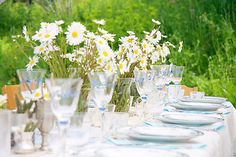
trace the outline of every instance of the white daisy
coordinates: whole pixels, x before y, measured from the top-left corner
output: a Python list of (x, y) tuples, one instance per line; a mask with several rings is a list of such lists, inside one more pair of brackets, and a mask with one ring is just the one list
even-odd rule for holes
[(110, 34), (108, 33), (101, 36), (108, 41), (114, 42), (115, 41), (114, 36), (115, 38), (115, 34)]
[(178, 43), (180, 44), (179, 45), (178, 52), (181, 52), (183, 47), (183, 41), (182, 41)]
[(64, 21), (62, 20), (58, 20), (60, 21), (55, 21), (55, 24), (60, 25), (64, 24)]
[(116, 67), (114, 63), (115, 62), (110, 61), (106, 63), (105, 67), (105, 71), (112, 72), (116, 72)]
[(30, 60), (28, 64), (26, 66), (27, 70), (32, 70), (35, 65), (37, 65), (39, 58), (38, 56), (33, 56), (33, 58), (29, 57), (29, 61)]
[(101, 28), (98, 28), (98, 31), (103, 34), (107, 34), (109, 32)]
[(22, 32), (24, 35), (25, 40), (28, 42), (30, 41), (30, 39), (27, 33), (27, 29), (26, 26), (23, 26), (23, 31)]
[(160, 60), (160, 52), (158, 51), (154, 51), (151, 55), (150, 59), (151, 59), (152, 64), (153, 64), (157, 61)]
[(158, 25), (162, 24), (161, 23), (160, 21), (153, 19), (152, 18), (152, 22)]
[(118, 68), (121, 74), (125, 74), (124, 73), (129, 71), (129, 68), (127, 60), (121, 60), (118, 64)]
[(151, 51), (151, 45), (145, 40), (143, 40), (142, 44), (141, 42), (142, 48), (142, 50), (146, 52), (146, 53), (150, 53)]
[(162, 47), (162, 51), (161, 52), (163, 53), (160, 54), (162, 58), (166, 58), (170, 53), (170, 51), (167, 45), (165, 44), (163, 44)]
[(66, 35), (67, 43), (70, 45), (78, 45), (84, 41), (84, 33), (86, 30), (85, 26), (78, 22), (73, 22), (68, 28), (67, 30), (69, 31), (65, 33)]
[(32, 36), (32, 39), (35, 41), (41, 41), (43, 34), (42, 35), (42, 30), (38, 30), (40, 31), (36, 31), (36, 34)]
[(34, 49), (34, 54), (38, 55), (43, 54), (46, 50), (46, 48), (44, 44), (39, 45), (41, 46), (36, 46)]
[(106, 60), (110, 60), (113, 56), (114, 57), (113, 51), (108, 47), (105, 48), (100, 50), (99, 51), (99, 56), (104, 59)]
[(134, 35), (136, 34), (132, 31), (128, 31), (126, 32), (130, 35)]
[(107, 41), (103, 38), (99, 36), (96, 36), (95, 41), (96, 45), (98, 49), (98, 50), (103, 49), (106, 47), (108, 47), (108, 45)]
[(106, 23), (107, 22), (103, 19), (99, 20), (94, 19), (93, 22), (99, 25), (105, 25)]
[(140, 59), (140, 67), (143, 69), (145, 69), (147, 65), (147, 58), (148, 57), (144, 56)]

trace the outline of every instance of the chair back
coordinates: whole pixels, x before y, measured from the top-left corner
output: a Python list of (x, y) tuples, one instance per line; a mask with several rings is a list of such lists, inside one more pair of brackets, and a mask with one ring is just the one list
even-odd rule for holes
[(195, 87), (192, 88), (185, 85), (182, 85), (182, 89), (184, 89), (184, 96), (190, 96), (190, 93), (194, 91), (198, 91), (198, 89), (199, 88)]
[(6, 85), (2, 88), (3, 94), (6, 94), (7, 98), (7, 108), (10, 109), (16, 109), (16, 105), (15, 96), (18, 95), (19, 89), (19, 85)]

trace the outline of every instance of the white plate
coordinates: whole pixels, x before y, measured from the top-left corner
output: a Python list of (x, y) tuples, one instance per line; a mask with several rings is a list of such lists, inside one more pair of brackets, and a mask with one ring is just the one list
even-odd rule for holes
[(189, 110), (194, 110), (209, 111), (214, 111), (219, 109), (220, 108), (224, 107), (224, 105), (222, 104), (212, 103), (208, 103), (192, 102), (185, 102), (179, 101), (178, 103), (174, 103), (170, 104), (172, 106), (178, 109)]
[(181, 142), (189, 140), (198, 136), (202, 135), (203, 133), (199, 131), (190, 129), (177, 127), (165, 126), (139, 126), (141, 127), (136, 127), (131, 129), (128, 135), (132, 138), (134, 139), (150, 141), (167, 142)]
[(206, 96), (202, 99), (193, 99), (190, 97), (183, 97), (181, 100), (181, 101), (186, 102), (194, 102), (209, 103), (213, 103), (220, 104), (224, 103), (227, 99), (226, 98), (218, 97), (212, 97)]
[(172, 151), (162, 150), (154, 149), (136, 148), (107, 148), (95, 152), (98, 157), (189, 157), (189, 156), (185, 154)]
[(208, 116), (204, 114), (199, 114), (181, 113), (166, 113), (164, 114), (163, 114), (158, 118), (162, 121), (168, 123), (178, 124), (189, 125), (209, 125), (218, 122), (222, 121), (224, 120), (216, 117)]

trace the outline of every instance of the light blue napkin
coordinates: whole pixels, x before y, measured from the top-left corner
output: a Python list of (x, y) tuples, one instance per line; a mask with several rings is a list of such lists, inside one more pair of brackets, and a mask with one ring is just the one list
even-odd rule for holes
[(231, 113), (232, 112), (226, 110), (222, 111), (224, 110), (220, 111), (200, 111), (194, 110), (196, 111), (190, 110), (183, 110), (177, 109), (173, 107), (169, 106), (165, 106), (164, 109), (164, 111), (169, 112), (178, 112), (185, 113), (200, 114), (221, 114), (226, 115)]
[(123, 146), (142, 147), (146, 147), (151, 148), (149, 147), (156, 148), (169, 150), (178, 149), (202, 149), (207, 147), (207, 145), (206, 144), (190, 143), (179, 144), (179, 143), (174, 144), (166, 143), (156, 143), (145, 141), (134, 140), (128, 139), (119, 139), (109, 138), (108, 141), (110, 143), (119, 146)]
[(205, 125), (191, 126), (172, 124), (165, 124), (161, 123), (161, 124), (158, 123), (145, 121), (144, 123), (147, 125), (152, 126), (157, 126), (164, 125), (168, 126), (168, 125), (172, 127), (182, 127), (202, 130), (209, 131), (215, 131), (217, 132), (223, 130), (225, 127), (225, 125), (221, 122), (210, 125)]

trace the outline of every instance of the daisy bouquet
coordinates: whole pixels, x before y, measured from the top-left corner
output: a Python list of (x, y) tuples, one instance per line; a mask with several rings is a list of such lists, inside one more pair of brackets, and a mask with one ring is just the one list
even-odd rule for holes
[[(129, 78), (133, 77), (133, 71), (135, 68), (142, 69), (149, 69), (152, 64), (165, 62), (167, 57), (170, 53), (170, 48), (175, 48), (175, 46), (168, 41), (164, 41), (167, 37), (160, 32), (160, 21), (152, 20), (154, 24), (154, 29), (149, 32), (144, 31), (145, 34), (143, 39), (138, 39), (133, 31), (127, 31), (128, 35), (120, 38), (117, 51), (112, 47), (115, 35), (110, 33), (101, 27), (107, 23), (103, 20), (92, 20), (99, 26), (96, 32), (89, 31), (84, 25), (79, 22), (73, 22), (66, 27), (63, 20), (50, 23), (44, 22), (40, 23), (40, 28), (34, 33), (31, 36), (26, 27), (23, 28), (23, 36), (14, 37), (14, 40), (21, 37), (25, 39), (29, 47), (33, 49), (34, 55), (29, 58), (29, 62), (26, 66), (27, 70), (31, 70), (38, 65), (39, 60), (41, 60), (47, 64), (51, 72), (56, 77), (68, 77), (70, 74), (70, 69), (76, 68), (79, 75), (84, 81), (83, 89), (89, 89), (89, 81), (87, 76), (89, 72), (97, 71), (112, 72), (118, 72), (121, 78)], [(118, 82), (117, 87), (126, 86)], [(118, 96), (115, 100), (122, 100)], [(87, 92), (85, 92), (85, 96), (87, 96)], [(127, 85), (129, 88), (130, 84)], [(111, 101), (117, 103), (115, 101)]]

